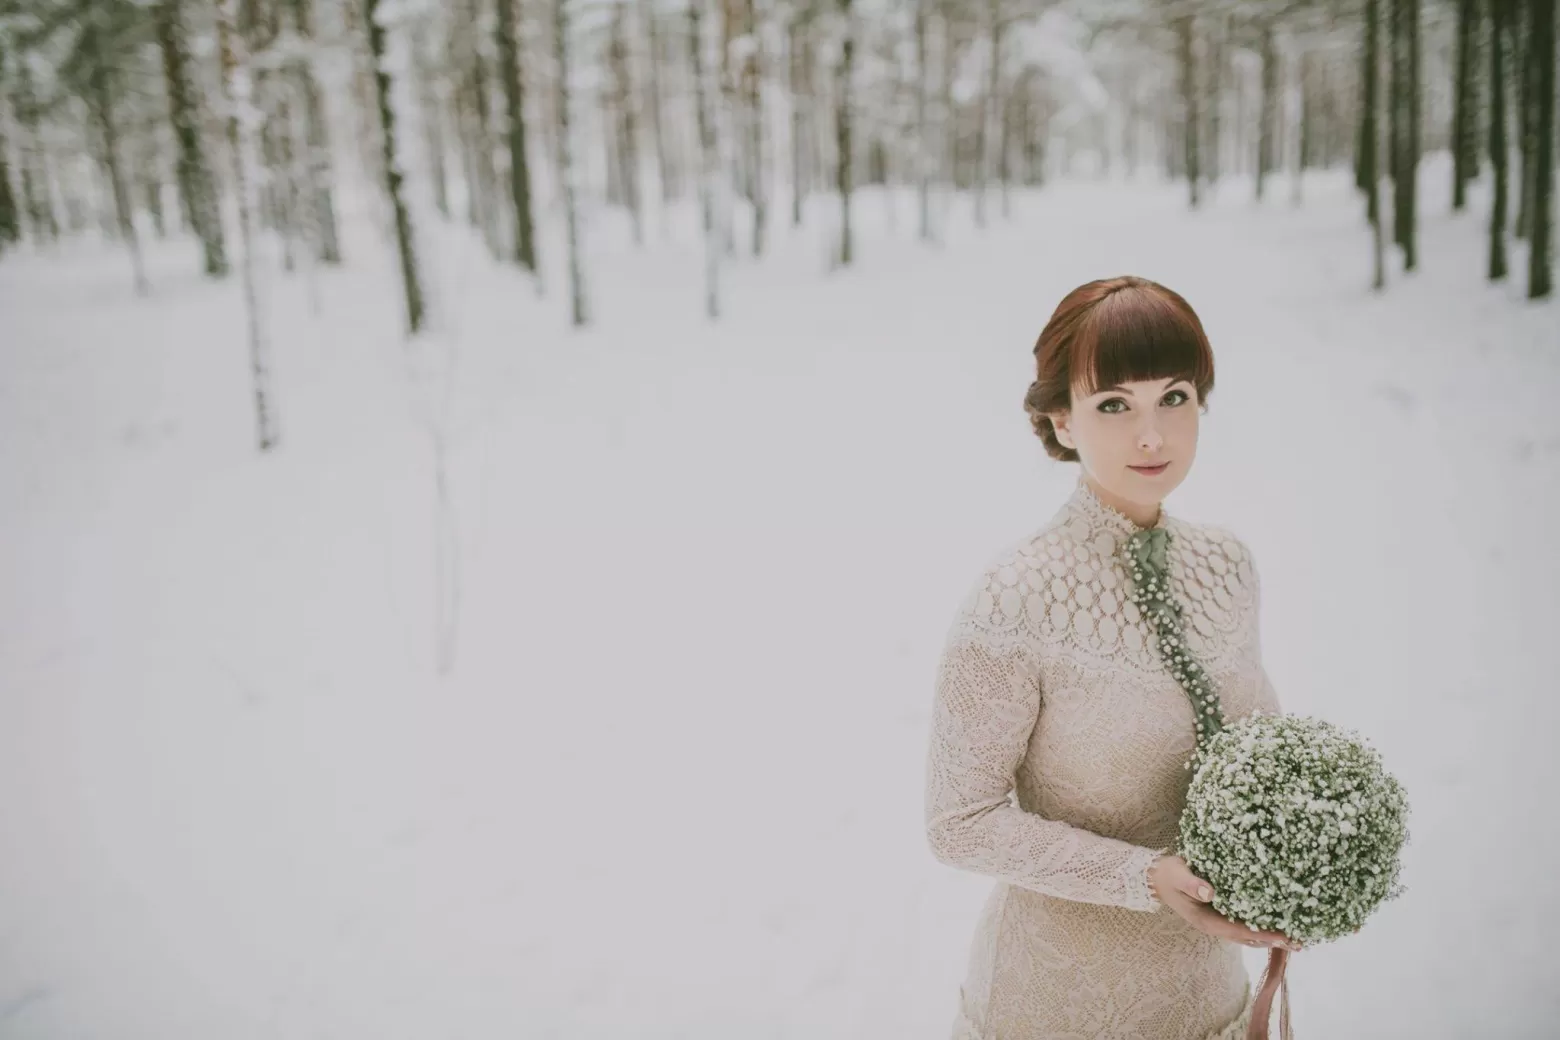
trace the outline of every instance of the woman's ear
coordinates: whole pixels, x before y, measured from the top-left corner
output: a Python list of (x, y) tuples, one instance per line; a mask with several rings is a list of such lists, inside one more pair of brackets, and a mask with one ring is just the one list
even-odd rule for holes
[(1066, 412), (1050, 413), (1049, 417), (1052, 423), (1058, 442), (1064, 447), (1076, 451), (1076, 445), (1073, 440), (1068, 424), (1070, 420), (1070, 413)]

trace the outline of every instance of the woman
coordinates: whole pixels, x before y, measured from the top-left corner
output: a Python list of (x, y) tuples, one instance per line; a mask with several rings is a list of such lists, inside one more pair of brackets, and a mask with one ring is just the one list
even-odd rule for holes
[(1225, 529), (1170, 517), (1161, 501), (1186, 478), (1195, 456), (1199, 416), (1214, 385), (1213, 357), (1199, 319), (1178, 294), (1145, 279), (1124, 277), (1087, 283), (1062, 300), (1035, 345), (1038, 377), (1024, 399), (1034, 428), (1052, 458), (1080, 463), (1080, 478), (1070, 498), (1046, 525), (994, 559), (967, 595), (955, 619), (938, 667), (926, 789), (926, 835), (939, 861), (999, 879), (980, 915), (954, 1029), (956, 1040), (1199, 1040), (1241, 1037), (1251, 1016), (1252, 988), (1238, 944), (1299, 948), (1280, 933), (1251, 931), (1207, 906), (1214, 893), (1173, 851), (1195, 742), (1192, 702), (1161, 659), (1150, 628), (1130, 597), (1133, 583), (1121, 554), (1132, 535), (1156, 529), (1167, 532), (1171, 593), (1182, 605), (1188, 651), (1211, 679), (1228, 724), (1258, 710), (1280, 710), (1260, 659), (1257, 573), (1245, 543)]

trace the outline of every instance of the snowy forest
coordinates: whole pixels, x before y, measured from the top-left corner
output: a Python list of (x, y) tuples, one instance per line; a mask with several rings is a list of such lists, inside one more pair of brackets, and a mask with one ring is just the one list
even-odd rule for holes
[(934, 674), (954, 609), (996, 551), (1045, 523), (1072, 492), (1079, 468), (1047, 457), (1022, 407), (1037, 335), (1064, 294), (1092, 279), (1139, 274), (1181, 293), (1197, 312), (1218, 360), (1191, 472), (1164, 508), (1238, 533), (1261, 570), (1261, 657), (1286, 710), (1358, 729), (1378, 748), (1414, 806), (1400, 897), (1350, 938), (1295, 954), (1287, 973), (1297, 1037), (1549, 1039), (1560, 1016), (1551, 955), (1560, 915), (1549, 793), (1560, 789), (1553, 648), (1560, 582), (1560, 306), (1555, 293), (1555, 0), (0, 0), (0, 1038), (143, 1040), (946, 1040), (989, 879), (933, 861), (921, 812)]
[[(432, 222), (460, 223), (521, 276), (539, 277), (539, 226), (559, 225), (567, 280), (557, 293), (577, 325), (611, 302), (612, 285), (594, 286), (580, 225), (605, 210), (626, 216), (634, 247), (650, 248), (646, 230), (666, 208), (696, 205), (706, 244), (704, 309), (720, 314), (722, 268), (761, 259), (772, 236), (813, 220), (836, 266), (858, 263), (854, 211), (864, 188), (913, 189), (916, 238), (933, 243), (954, 206), (967, 200), (976, 227), (1009, 214), (1011, 193), (1068, 173), (1154, 170), (1184, 183), (1191, 208), (1220, 177), (1252, 176), (1256, 193), (1300, 189), (1302, 171), (1351, 165), (1377, 245), (1376, 286), (1383, 284), (1385, 238), (1410, 272), (1417, 265), (1418, 167), (1427, 153), (1450, 154), (1454, 209), (1464, 208), (1468, 181), (1486, 175), (1492, 183), (1487, 278), (1522, 277), (1530, 298), (1551, 294), (1555, 115), (1554, 5), (1538, 0), (1276, 0), (1046, 3), (1039, 0), (764, 2), (401, 0), (6, 0), (0, 14), (0, 249), (97, 232), (125, 250), (138, 292), (154, 293), (141, 260), (142, 238), (186, 237), (200, 246), (194, 260), (209, 277), (243, 280), (258, 380), (263, 378), (265, 305), (256, 285), (274, 266), (287, 273), (344, 263), (336, 198), (347, 185), (371, 185), (377, 219), (399, 257), (401, 306), (412, 334), (429, 322), (423, 238)], [(1528, 242), (1521, 271), (1510, 271), (1509, 239)]]

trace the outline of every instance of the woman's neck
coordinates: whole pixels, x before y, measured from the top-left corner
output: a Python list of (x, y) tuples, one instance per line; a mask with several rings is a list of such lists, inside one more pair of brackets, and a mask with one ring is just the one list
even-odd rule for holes
[(1139, 527), (1148, 528), (1155, 526), (1158, 522), (1162, 506), (1158, 502), (1148, 505), (1131, 501), (1114, 494), (1102, 487), (1087, 471), (1083, 471), (1082, 478), (1098, 499), (1104, 504), (1125, 516)]

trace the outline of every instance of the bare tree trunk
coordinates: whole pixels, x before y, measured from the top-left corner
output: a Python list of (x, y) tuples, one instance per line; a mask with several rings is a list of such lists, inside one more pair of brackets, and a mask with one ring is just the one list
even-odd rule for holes
[(1505, 92), (1507, 74), (1505, 64), (1512, 0), (1487, 0), (1490, 17), (1490, 68), (1491, 116), (1489, 130), (1489, 146), (1493, 180), (1488, 277), (1490, 281), (1503, 280), (1508, 272), (1508, 260), (1505, 240), (1508, 202), (1508, 145), (1505, 132), (1507, 120)]
[(1537, 96), (1537, 79), (1539, 64), (1539, 49), (1532, 35), (1535, 6), (1551, 5), (1555, 0), (1526, 0), (1514, 9), (1512, 22), (1514, 39), (1519, 43), (1516, 69), (1518, 94), (1516, 110), (1520, 152), (1520, 174), (1516, 223), (1516, 237), (1530, 241), (1532, 229), (1532, 203), (1536, 181), (1536, 144), (1538, 133), (1536, 121), (1539, 104)]
[(54, 208), (52, 187), (47, 160), (47, 153), (40, 129), (38, 105), (32, 82), (31, 71), (27, 55), (18, 55), (15, 102), (17, 119), (24, 135), (20, 147), (20, 160), (23, 197), (34, 236), (38, 239), (58, 240), (59, 224)]
[(573, 153), (571, 107), (573, 93), (570, 81), (569, 0), (554, 0), (554, 61), (558, 80), (556, 85), (558, 146), (565, 228), (568, 277), (572, 322), (575, 327), (583, 326), (588, 320), (581, 251), (578, 208), (577, 164)]
[(275, 215), (283, 246), (283, 269), (291, 273), (295, 266), (294, 241), (301, 231), (300, 185), (296, 177), (295, 149), (293, 139), (294, 126), (285, 78), (267, 75), (261, 94), (268, 101), (262, 141), (269, 140), (267, 187), (272, 194)]
[(1533, 105), (1533, 175), (1529, 264), (1528, 299), (1545, 298), (1552, 294), (1551, 243), (1554, 188), (1555, 110), (1555, 0), (1529, 0), (1529, 38), (1533, 64), (1532, 95)]
[(1259, 115), (1260, 124), (1255, 188), (1257, 200), (1263, 197), (1265, 178), (1272, 171), (1275, 149), (1278, 96), (1277, 85), (1277, 61), (1271, 24), (1264, 23), (1261, 34), (1261, 97)]
[(1473, 41), (1473, 26), (1475, 19), (1475, 0), (1458, 0), (1458, 13), (1453, 122), (1451, 137), (1453, 156), (1453, 209), (1461, 211), (1466, 205), (1466, 183), (1476, 173), (1477, 155), (1474, 142)]
[(665, 55), (664, 38), (659, 27), (659, 21), (653, 0), (641, 0), (641, 12), (645, 23), (648, 57), (646, 81), (649, 95), (649, 116), (656, 152), (660, 196), (663, 207), (678, 194), (666, 132), (661, 67)]
[(703, 23), (703, 0), (688, 0), (688, 49), (692, 72), (695, 115), (698, 134), (699, 168), (699, 189), (705, 252), (705, 288), (706, 316), (713, 320), (719, 317), (719, 272), (721, 249), (717, 227), (715, 191), (719, 178), (717, 147), (713, 114), (711, 108), (716, 92), (710, 81), (713, 70), (707, 60)]
[(927, 57), (927, 41), (930, 0), (918, 0), (915, 13), (916, 76), (914, 85), (915, 97), (916, 141), (915, 159), (916, 163), (919, 220), (918, 235), (922, 241), (930, 242), (934, 240), (932, 228), (930, 199), (932, 150), (931, 143), (931, 130), (927, 116), (927, 105), (929, 85), (929, 71)]
[(849, 267), (854, 257), (851, 217), (851, 200), (853, 188), (853, 155), (852, 118), (855, 34), (851, 0), (839, 0), (843, 26), (836, 119), (838, 153), (836, 159), (837, 188), (841, 202), (841, 221), (839, 245), (839, 264)]
[(767, 189), (765, 174), (767, 158), (763, 84), (763, 38), (758, 21), (755, 0), (739, 0), (735, 7), (742, 20), (742, 28), (746, 46), (739, 72), (740, 105), (744, 132), (745, 168), (745, 193), (752, 207), (752, 254), (757, 257), (763, 252), (768, 220)]
[(1222, 130), (1221, 120), (1225, 73), (1228, 62), (1228, 47), (1229, 27), (1227, 18), (1215, 19), (1216, 33), (1208, 38), (1208, 133), (1206, 170), (1210, 185), (1216, 182), (1221, 174)]
[(461, 167), (461, 176), (465, 197), (467, 222), (472, 228), (480, 230), (482, 226), (481, 198), (477, 186), (478, 179), (477, 170), (478, 161), (475, 153), (473, 125), (474, 119), (459, 63), (451, 53), (451, 63), (456, 79), (451, 92), (451, 99)]
[[(1140, 159), (1140, 135), (1142, 122), (1140, 102), (1140, 80), (1136, 70), (1127, 70), (1125, 81), (1124, 106), (1125, 131), (1123, 137), (1122, 155), (1128, 180), (1135, 180)], [(1027, 143), (1029, 139), (1029, 126), (1027, 118), (1024, 123)], [(1026, 95), (1025, 112), (1029, 107), (1029, 99)], [(1241, 122), (1237, 116), (1237, 132)]]
[(494, 139), (490, 116), (488, 74), (477, 29), (481, 16), (481, 0), (465, 0), (460, 17), (455, 26), (456, 65), (460, 70), (460, 84), (457, 94), (466, 117), (465, 130), (472, 174), (467, 190), (470, 197), (469, 214), (495, 259), (505, 259), (501, 222), (503, 210), (494, 153)]
[(996, 27), (994, 42), (993, 83), (996, 88), (997, 107), (994, 114), (998, 120), (996, 138), (996, 172), (1000, 195), (1002, 216), (1005, 220), (1011, 218), (1010, 190), (1011, 180), (1010, 154), (1013, 104), (1011, 91), (1002, 89), (1001, 77), (1003, 70), (1001, 62), (1002, 45), (1004, 38), (1000, 20)]
[[(291, 269), (290, 238), (287, 222), (288, 214), (281, 195), (286, 182), (279, 168), (279, 150), (277, 138), (277, 121), (272, 102), (274, 91), (271, 83), (274, 73), (267, 63), (260, 62), (252, 69), (252, 91), (257, 107), (262, 114), (262, 119), (257, 129), (259, 154), (264, 172), (258, 172), (261, 226), (280, 233), (283, 243), (286, 269)], [(246, 49), (251, 55), (258, 49), (263, 54), (267, 48), (265, 44), (255, 40), (250, 32), (241, 26), (239, 31), (246, 33)], [(241, 5), (240, 18), (245, 9)]]
[(429, 41), (424, 34), (416, 34), (412, 40), (413, 69), (422, 121), (424, 145), (427, 151), (435, 206), (440, 215), (447, 220), (450, 216), (446, 167), (446, 147), (444, 137), (444, 108), (439, 74), (428, 54)]
[(323, 263), (334, 265), (343, 262), (333, 189), (333, 163), (323, 101), (313, 66), (314, 31), (312, 0), (288, 0), (288, 8), (302, 51), (288, 66), (287, 77), (291, 82), (292, 104), (298, 111), (303, 126), (292, 131), (292, 138), (304, 151), (299, 203), (301, 219), (313, 241), (314, 255)]
[(1198, 142), (1200, 121), (1198, 111), (1195, 69), (1193, 62), (1193, 17), (1184, 14), (1178, 21), (1179, 46), (1184, 119), (1185, 173), (1189, 183), (1191, 207), (1195, 209), (1199, 204), (1199, 184), (1201, 177)]
[(1361, 146), (1361, 168), (1366, 184), (1368, 217), (1372, 228), (1373, 250), (1373, 289), (1379, 292), (1385, 287), (1385, 240), (1380, 199), (1379, 151), (1380, 139), (1378, 114), (1380, 106), (1380, 4), (1390, 0), (1366, 0), (1366, 36), (1364, 68), (1365, 117), (1362, 121)]
[(1422, 147), (1422, 47), (1421, 0), (1406, 0), (1409, 32), (1408, 45), (1408, 124), (1406, 136), (1407, 160), (1404, 182), (1406, 187), (1404, 207), (1407, 219), (1405, 234), (1405, 270), (1417, 269), (1417, 173)]
[(8, 151), (3, 125), (0, 125), (0, 254), (7, 245), (18, 243), (21, 238), (21, 221), (16, 199), (12, 191), (10, 171), (7, 159)]
[(987, 0), (989, 49), (986, 88), (980, 97), (976, 142), (974, 198), (974, 219), (977, 227), (984, 228), (987, 223), (986, 209), (988, 185), (991, 179), (993, 139), (997, 136), (993, 124), (998, 120), (997, 109), (1001, 99), (1000, 78), (1000, 54), (1002, 35), (1002, 19), (1001, 0)]
[(938, 112), (942, 134), (939, 143), (939, 162), (938, 179), (941, 186), (941, 211), (946, 221), (950, 201), (954, 195), (958, 172), (960, 129), (953, 94), (954, 73), (958, 52), (955, 18), (956, 7), (954, 0), (935, 0), (938, 4), (942, 34)]
[(1401, 246), (1404, 227), (1400, 187), (1404, 154), (1406, 91), (1405, 18), (1404, 6), (1407, 0), (1388, 0), (1389, 33), (1387, 46), (1388, 80), (1387, 113), (1388, 129), (1387, 172), (1393, 183), (1394, 218), (1392, 231), (1394, 243)]
[(130, 251), (136, 292), (142, 295), (149, 293), (138, 237), (134, 225), (133, 208), (122, 167), (120, 144), (113, 105), (115, 87), (110, 84), (110, 70), (107, 57), (102, 50), (101, 30), (90, 24), (84, 31), (87, 35), (86, 50), (92, 55), (91, 86), (92, 94), (91, 107), (103, 149), (105, 167), (110, 183), (119, 234)]
[(160, 120), (139, 113), (137, 125), (133, 125), (130, 146), (132, 182), (132, 198), (139, 195), (150, 218), (154, 236), (160, 240), (167, 238), (167, 226), (164, 208), (162, 176), (163, 161)]
[(317, 234), (318, 257), (323, 263), (335, 265), (343, 262), (333, 191), (333, 167), (323, 102), (317, 80), (306, 64), (302, 64), (295, 72), (298, 88), (302, 93), (306, 131), (304, 139), (307, 146), (310, 202)]
[(224, 233), (215, 184), (207, 160), (202, 134), (201, 101), (189, 70), (187, 31), (183, 18), (182, 0), (163, 0), (156, 8), (159, 44), (162, 55), (170, 121), (173, 127), (177, 149), (176, 182), (191, 226), (202, 245), (205, 274), (220, 278), (228, 273)]
[(1405, 270), (1412, 271), (1416, 267), (1415, 230), (1415, 191), (1418, 156), (1418, 0), (1393, 0), (1392, 93), (1392, 171), (1394, 182), (1394, 241), (1402, 248)]
[[(1381, 66), (1380, 5), (1385, 0), (1366, 0), (1366, 23), (1363, 53), (1362, 113), (1358, 142), (1357, 182), (1367, 195), (1367, 219), (1379, 238), (1382, 224), (1380, 210), (1379, 115), (1381, 106), (1380, 71)], [(1381, 280), (1378, 274), (1378, 289)]]
[[(1025, 154), (1026, 172), (1026, 183), (1032, 186), (1042, 186), (1045, 181), (1046, 136), (1048, 132), (1048, 107), (1043, 95), (1037, 96), (1039, 76), (1031, 76), (1024, 97), (1024, 124), (1026, 136)], [(1141, 118), (1138, 129), (1142, 130)]]
[[(0, 119), (0, 254), (4, 251), (5, 245), (19, 242), (21, 237), (21, 220), (16, 198), (12, 191), (10, 170), (8, 162), (9, 148), (5, 133), (5, 123)], [(4, 47), (5, 40), (0, 37), (0, 83), (4, 83), (6, 76), (6, 53)]]
[(608, 49), (609, 66), (613, 83), (614, 146), (617, 176), (631, 219), (634, 244), (643, 244), (640, 179), (639, 134), (635, 110), (635, 92), (628, 57), (628, 44), (625, 30), (626, 7), (613, 7), (611, 37)]
[[(59, 181), (66, 222), (66, 232), (73, 234), (85, 232), (96, 210), (89, 197), (90, 187), (83, 183), (83, 172), (79, 166), (67, 160), (61, 163), (58, 170)], [(90, 137), (90, 130), (83, 124), (81, 134), (83, 138)], [(75, 143), (64, 147), (75, 148)]]
[[(1372, 31), (1369, 27), (1372, 7), (1376, 0), (1365, 0), (1367, 26), (1361, 51), (1359, 79), (1362, 101), (1359, 107), (1360, 117), (1355, 129), (1354, 140), (1354, 168), (1356, 188), (1362, 192), (1368, 192), (1369, 182), (1365, 166), (1365, 156), (1368, 150), (1367, 143), (1374, 125), (1375, 111), (1370, 104), (1365, 92), (1375, 83), (1378, 70), (1372, 63), (1375, 52), (1372, 46)], [(1374, 16), (1379, 20), (1379, 12)]]
[(792, 226), (801, 227), (804, 201), (811, 183), (816, 162), (812, 141), (815, 99), (813, 87), (812, 8), (810, 3), (793, 16), (789, 32), (790, 54), (792, 173)]
[(751, 198), (746, 178), (745, 155), (747, 140), (744, 123), (748, 113), (739, 96), (738, 75), (733, 66), (736, 52), (737, 21), (733, 10), (738, 0), (717, 0), (719, 49), (712, 67), (718, 71), (720, 105), (718, 111), (725, 115), (729, 132), (723, 139), (721, 158), (729, 184), (721, 199), (725, 204), (718, 221), (724, 247), (728, 256), (736, 258), (735, 228), (736, 199)]
[(279, 440), (276, 418), (271, 407), (270, 345), (267, 328), (262, 265), (258, 262), (256, 221), (258, 205), (256, 177), (258, 168), (257, 127), (260, 117), (253, 95), (253, 84), (246, 48), (237, 27), (238, 0), (218, 0), (218, 36), (223, 81), (229, 108), (227, 118), (229, 141), (233, 156), (240, 229), (240, 276), (245, 298), (258, 446), (262, 452), (270, 450)]
[[(510, 158), (510, 192), (515, 220), (514, 261), (535, 275), (538, 269), (525, 129), (523, 87), (520, 69), (515, 5), (519, 0), (497, 0), (496, 42), (507, 113), (507, 129)], [(557, 13), (562, 17), (564, 0), (558, 0)], [(567, 126), (566, 117), (560, 128)]]
[(1285, 62), (1289, 113), (1286, 137), (1288, 146), (1292, 193), (1291, 199), (1292, 205), (1299, 206), (1302, 200), (1304, 129), (1304, 52), (1299, 44), (1292, 43), (1287, 50)]
[(1299, 68), (1298, 101), (1299, 105), (1298, 128), (1298, 150), (1297, 168), (1302, 171), (1315, 165), (1316, 148), (1317, 92), (1314, 87), (1315, 71), (1315, 62), (1310, 51), (1302, 50), (1299, 56)]
[(313, 313), (320, 311), (320, 296), (316, 270), (321, 257), (323, 232), (314, 195), (315, 184), (308, 140), (309, 127), (303, 83), (294, 68), (276, 83), (281, 100), (277, 116), (283, 123), (284, 138), (289, 144), (286, 156), (286, 191), (290, 210), (289, 221), (298, 228), (304, 243), (301, 253), (308, 295)]
[(365, 18), (373, 67), (376, 101), (381, 129), (382, 160), (387, 194), (391, 208), (401, 272), (408, 334), (415, 335), (423, 329), (426, 317), (424, 292), (416, 253), (414, 231), (404, 193), (404, 172), (399, 162), (397, 140), (398, 126), (391, 98), (392, 82), (385, 60), (386, 29), (378, 20), (380, 0), (364, 0)]

